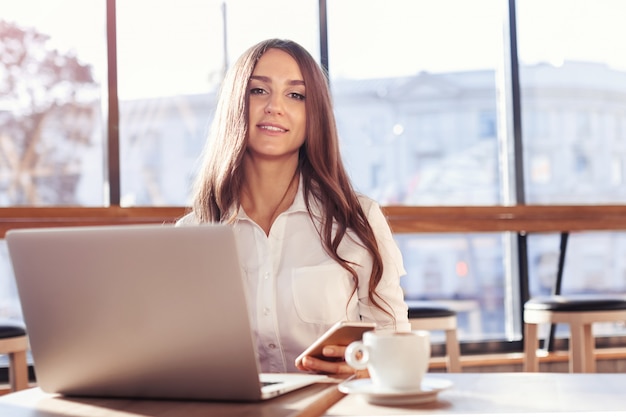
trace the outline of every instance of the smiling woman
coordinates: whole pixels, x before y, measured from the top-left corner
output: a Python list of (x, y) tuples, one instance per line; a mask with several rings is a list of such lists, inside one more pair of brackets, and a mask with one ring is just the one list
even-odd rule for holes
[(345, 346), (335, 346), (322, 358), (306, 357), (297, 366), (294, 359), (338, 320), (375, 322), (378, 328), (410, 329), (399, 278), (405, 273), (400, 253), (380, 208), (374, 201), (354, 191), (342, 163), (328, 84), (324, 73), (311, 55), (297, 43), (287, 40), (271, 39), (252, 46), (240, 57), (226, 76), (222, 87), (201, 170), (196, 182), (193, 211), (179, 221), (179, 225), (218, 222), (233, 224), (236, 232), (257, 341), (261, 365), (265, 373), (301, 370), (328, 373), (350, 373), (352, 369), (341, 360)]

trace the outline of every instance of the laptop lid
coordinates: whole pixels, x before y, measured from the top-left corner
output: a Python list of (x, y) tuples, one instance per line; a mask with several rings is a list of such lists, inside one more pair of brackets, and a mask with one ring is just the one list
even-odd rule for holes
[[(6, 238), (30, 342), (38, 384), (44, 391), (69, 395), (146, 398), (228, 400), (258, 400), (272, 396), (262, 393), (258, 362), (248, 314), (234, 234), (230, 225), (215, 225), (175, 227), (171, 225), (138, 225), (27, 229), (7, 231)], [(298, 380), (294, 388), (310, 384), (322, 377), (314, 375), (292, 375)], [(271, 383), (265, 388), (279, 394), (289, 390), (280, 383)]]

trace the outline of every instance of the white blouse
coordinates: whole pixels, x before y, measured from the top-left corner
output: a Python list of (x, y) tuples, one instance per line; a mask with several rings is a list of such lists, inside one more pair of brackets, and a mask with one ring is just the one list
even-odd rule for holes
[[(252, 327), (255, 333), (262, 372), (297, 372), (294, 362), (299, 354), (336, 322), (342, 320), (375, 322), (378, 328), (389, 328), (394, 326), (391, 317), (370, 304), (367, 296), (372, 262), (366, 250), (352, 239), (353, 235), (349, 230), (338, 248), (339, 256), (353, 263), (359, 278), (358, 288), (354, 296), (352, 276), (326, 253), (313, 223), (306, 209), (301, 182), (294, 203), (273, 222), (269, 236), (240, 209), (234, 226), (248, 301)], [(399, 278), (405, 274), (401, 253), (394, 240), (387, 222), (378, 204), (365, 196), (360, 196), (359, 200), (377, 239), (383, 262), (383, 276), (377, 287), (378, 294), (384, 302), (379, 302), (395, 316), (397, 331), (411, 330)], [(179, 220), (178, 225), (197, 224), (195, 216), (191, 213)]]

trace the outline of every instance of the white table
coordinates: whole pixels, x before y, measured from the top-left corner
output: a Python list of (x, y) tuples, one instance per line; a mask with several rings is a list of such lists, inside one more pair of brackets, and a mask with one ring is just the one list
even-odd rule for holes
[(537, 416), (552, 415), (563, 412), (562, 417), (574, 415), (615, 415), (626, 416), (626, 374), (580, 374), (558, 373), (486, 373), (430, 374), (431, 377), (449, 379), (454, 383), (453, 387), (439, 393), (437, 401), (429, 404), (400, 407), (382, 407), (369, 404), (360, 396), (347, 396), (327, 411), (327, 416), (338, 416), (357, 415), (362, 416), (391, 415), (478, 415), (482, 414), (517, 415), (524, 413)]
[[(517, 416), (521, 413), (538, 417), (549, 416), (605, 416), (626, 416), (626, 374), (521, 373), (490, 373), (430, 374), (429, 377), (449, 379), (454, 385), (438, 395), (437, 401), (429, 404), (397, 407), (379, 406), (368, 404), (363, 397), (354, 395), (343, 396), (334, 394), (334, 384), (318, 384), (270, 401), (259, 403), (236, 403), (169, 401), (152, 401), (116, 399), (69, 398), (43, 393), (38, 387), (0, 397), (0, 416), (5, 417), (179, 417), (218, 416), (222, 417), (247, 416), (289, 417), (322, 415), (329, 416), (452, 415), (506, 415)], [(316, 412), (316, 405), (326, 401), (329, 408), (324, 412)]]

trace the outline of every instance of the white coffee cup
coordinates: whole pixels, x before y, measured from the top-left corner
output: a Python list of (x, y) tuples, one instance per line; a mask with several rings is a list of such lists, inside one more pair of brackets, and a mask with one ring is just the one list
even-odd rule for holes
[(425, 331), (397, 332), (386, 330), (364, 332), (362, 340), (353, 342), (346, 348), (345, 357), (347, 364), (358, 370), (368, 369), (370, 377), (374, 386), (381, 390), (398, 391), (416, 391), (420, 389), (423, 377), (428, 368), (431, 351), (429, 333)]

